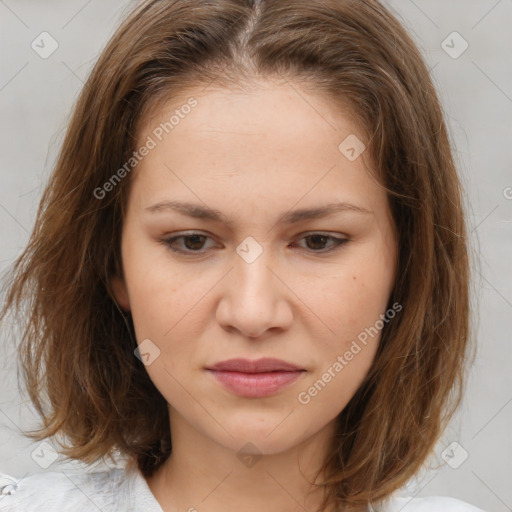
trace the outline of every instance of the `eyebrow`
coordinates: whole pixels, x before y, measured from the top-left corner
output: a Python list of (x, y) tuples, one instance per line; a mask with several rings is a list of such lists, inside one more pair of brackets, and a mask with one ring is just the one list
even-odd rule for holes
[[(288, 225), (297, 223), (303, 221), (322, 218), (332, 215), (336, 213), (349, 211), (373, 216), (374, 212), (361, 206), (347, 202), (340, 202), (338, 203), (330, 203), (324, 206), (320, 207), (305, 209), (301, 209), (285, 212), (278, 218), (277, 223)], [(172, 200), (170, 201), (163, 201), (151, 206), (147, 207), (146, 210), (152, 213), (171, 210), (193, 218), (210, 220), (230, 226), (232, 222), (218, 210), (202, 205)]]

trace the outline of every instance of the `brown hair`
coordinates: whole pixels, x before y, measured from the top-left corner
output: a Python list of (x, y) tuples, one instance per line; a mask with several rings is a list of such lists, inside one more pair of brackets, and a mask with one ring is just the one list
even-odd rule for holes
[(376, 0), (148, 0), (136, 8), (122, 24), (100, 56), (78, 100), (57, 163), (42, 198), (29, 244), (14, 264), (0, 320), (12, 309), (25, 314), (19, 356), (28, 393), (43, 421), (41, 429), (26, 434), (38, 440), (61, 433), (68, 441), (60, 444), (64, 455), (91, 463), (116, 448), (136, 462), (145, 476), (150, 476), (169, 456), (171, 449), (167, 404), (134, 354), (136, 343), (130, 313), (124, 313), (115, 301), (110, 282), (113, 275), (121, 275), (120, 236), (131, 176), (127, 176), (100, 200), (95, 193), (134, 154), (137, 129), (148, 110), (189, 87), (214, 83), (227, 87), (243, 87), (256, 77), (283, 77), (324, 96), (335, 106), (348, 104), (365, 130), (368, 150), (387, 192), (399, 239), (396, 281), (389, 302), (402, 304), (404, 310), (384, 328), (375, 361), (359, 390), (338, 417), (338, 430), (323, 470), (326, 500), (357, 506), (386, 497), (403, 484), (420, 468), (461, 401), (470, 337), (469, 258), (461, 189), (440, 104), (420, 52), (396, 18)]

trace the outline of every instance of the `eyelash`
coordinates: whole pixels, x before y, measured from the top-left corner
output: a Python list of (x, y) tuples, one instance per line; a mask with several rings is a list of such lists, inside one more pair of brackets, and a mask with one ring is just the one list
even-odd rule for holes
[[(171, 244), (180, 239), (184, 239), (196, 236), (205, 237), (207, 240), (212, 238), (199, 232), (192, 232), (190, 233), (184, 234), (168, 238), (162, 238), (160, 241), (169, 249), (173, 252), (187, 256), (191, 256), (204, 254), (208, 251), (196, 251), (177, 249)], [(351, 239), (345, 238), (339, 238), (319, 232), (307, 235), (301, 238), (302, 239), (310, 238), (315, 236), (319, 236), (334, 242), (334, 246), (327, 250), (316, 251), (314, 250), (309, 250), (314, 254), (327, 254), (341, 248)]]

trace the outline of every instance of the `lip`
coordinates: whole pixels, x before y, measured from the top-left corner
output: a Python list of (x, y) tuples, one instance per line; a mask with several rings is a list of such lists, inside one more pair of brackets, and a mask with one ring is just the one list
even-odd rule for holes
[(251, 360), (240, 358), (236, 358), (217, 363), (206, 369), (220, 371), (229, 371), (245, 373), (261, 373), (279, 371), (302, 371), (304, 369), (285, 361), (273, 358), (263, 358), (256, 360)]
[(228, 390), (240, 396), (251, 398), (258, 398), (270, 396), (275, 394), (282, 389), (297, 380), (306, 370), (292, 364), (281, 360), (270, 358), (264, 358), (254, 361), (239, 358), (220, 362), (206, 369), (212, 375)]

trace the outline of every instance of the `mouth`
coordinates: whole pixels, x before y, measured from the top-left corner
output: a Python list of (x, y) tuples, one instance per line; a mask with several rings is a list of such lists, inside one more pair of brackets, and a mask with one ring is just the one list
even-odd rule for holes
[(286, 361), (270, 358), (265, 358), (254, 361), (243, 359), (233, 359), (218, 363), (206, 369), (218, 382), (231, 392), (237, 395), (250, 398), (259, 398), (273, 395), (285, 387), (296, 381), (306, 370)]

